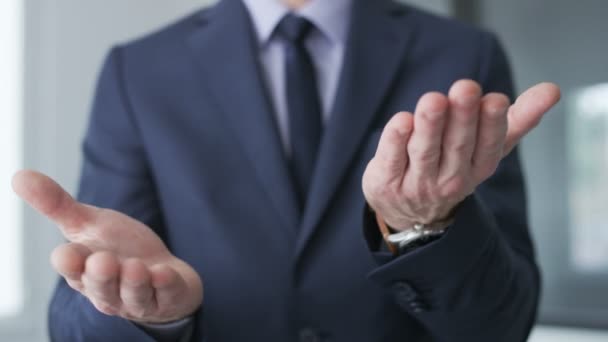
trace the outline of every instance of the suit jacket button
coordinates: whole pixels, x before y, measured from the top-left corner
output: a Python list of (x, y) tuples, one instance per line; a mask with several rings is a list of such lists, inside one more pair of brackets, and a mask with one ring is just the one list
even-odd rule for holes
[(317, 333), (312, 329), (308, 328), (305, 328), (299, 331), (299, 341), (302, 342), (321, 342), (321, 338), (319, 334)]
[(406, 303), (418, 299), (418, 294), (416, 290), (414, 290), (412, 286), (406, 282), (402, 282), (398, 282), (393, 285), (393, 290), (395, 294), (397, 301), (401, 303)]
[(409, 306), (410, 310), (414, 313), (420, 313), (428, 311), (428, 305), (418, 300), (414, 300), (409, 302)]

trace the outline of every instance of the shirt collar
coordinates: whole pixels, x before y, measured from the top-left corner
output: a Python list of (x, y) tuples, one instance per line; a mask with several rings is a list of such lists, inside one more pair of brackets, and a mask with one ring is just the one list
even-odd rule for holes
[[(327, 37), (334, 43), (344, 44), (346, 40), (350, 20), (352, 0), (311, 0), (304, 6), (295, 13), (311, 21), (320, 32)], [(279, 22), (291, 10), (279, 0), (242, 0), (246, 6), (252, 19), (259, 43), (262, 45), (266, 44), (271, 38), (274, 31)]]

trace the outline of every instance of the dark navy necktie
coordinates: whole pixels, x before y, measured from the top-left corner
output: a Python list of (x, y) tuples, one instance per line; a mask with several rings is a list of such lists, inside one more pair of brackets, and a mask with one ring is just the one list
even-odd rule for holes
[(287, 107), (289, 115), (289, 128), (291, 147), (291, 167), (302, 209), (305, 205), (306, 197), (309, 189), (321, 138), (322, 128), (322, 115), (315, 69), (310, 56), (305, 46), (305, 39), (314, 27), (312, 23), (306, 19), (289, 13), (282, 19), (277, 28), (279, 34), (285, 39), (285, 74)]

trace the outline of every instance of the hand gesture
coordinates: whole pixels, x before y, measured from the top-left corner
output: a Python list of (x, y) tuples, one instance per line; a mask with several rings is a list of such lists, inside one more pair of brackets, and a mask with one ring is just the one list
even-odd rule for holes
[(13, 187), (15, 192), (34, 208), (56, 223), (68, 242), (57, 247), (53, 252), (51, 258), (52, 265), (71, 287), (86, 296), (99, 311), (109, 315), (115, 315), (138, 322), (159, 323), (174, 321), (190, 315), (201, 305), (203, 293), (201, 279), (194, 269), (171, 254), (159, 237), (147, 226), (116, 211), (94, 207), (77, 202), (55, 182), (46, 176), (32, 171), (21, 171), (13, 177)]
[(439, 93), (426, 93), (418, 102), (415, 115), (405, 112), (397, 113), (385, 126), (375, 155), (366, 168), (362, 181), (365, 198), (371, 207), (382, 216), (387, 224), (397, 230), (403, 230), (418, 224), (429, 224), (447, 219), (459, 203), (474, 191), (476, 187), (494, 173), (501, 159), (506, 156), (521, 139), (539, 123), (543, 115), (560, 100), (560, 90), (556, 85), (548, 83), (539, 84), (527, 90), (511, 105), (505, 94), (491, 93), (483, 96), (481, 88), (475, 81), (461, 80), (452, 86), (447, 96)]

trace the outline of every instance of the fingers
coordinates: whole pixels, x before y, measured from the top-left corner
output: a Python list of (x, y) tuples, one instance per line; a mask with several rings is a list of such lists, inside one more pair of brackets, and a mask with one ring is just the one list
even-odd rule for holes
[(148, 269), (144, 263), (137, 259), (128, 259), (123, 262), (120, 279), (120, 297), (123, 303), (125, 311), (129, 312), (136, 317), (145, 317), (151, 311), (155, 309), (156, 303), (154, 296), (154, 290), (151, 281), (151, 275)]
[(117, 258), (112, 254), (108, 252), (96, 252), (88, 257), (85, 264), (85, 271), (81, 278), (84, 288), (84, 293), (100, 312), (110, 315), (114, 315), (118, 313), (121, 306), (121, 302), (119, 294), (119, 286), (120, 264)]
[(499, 162), (502, 158), (504, 145), (507, 129), (507, 112), (510, 102), (507, 96), (503, 94), (492, 93), (483, 97), (481, 104), (478, 127), (477, 138), (477, 142), (473, 156), (473, 177), (479, 182), (489, 177), (495, 170)]
[[(161, 315), (163, 321), (169, 321), (184, 316), (179, 311), (181, 298), (191, 290), (184, 277), (177, 272), (175, 268), (165, 264), (157, 264), (149, 267), (140, 259), (133, 258), (120, 261), (114, 253), (102, 251), (92, 253), (87, 247), (74, 243), (68, 243), (55, 248), (50, 259), (54, 267), (66, 280), (70, 286), (84, 295), (101, 312), (108, 315), (116, 315), (136, 321), (146, 321), (150, 317)], [(198, 306), (194, 304), (193, 310)]]
[(53, 267), (60, 275), (64, 277), (70, 286), (77, 290), (82, 290), (81, 277), (85, 269), (85, 263), (91, 252), (86, 246), (74, 243), (66, 243), (55, 248), (51, 255), (51, 263)]
[(471, 165), (471, 160), (474, 151), (477, 138), (477, 128), (482, 91), (480, 86), (476, 82), (469, 80), (462, 80), (454, 83), (449, 92), (450, 114), (443, 138), (443, 148), (441, 162), (441, 172), (446, 175), (451, 176), (467, 172)]
[(165, 264), (158, 264), (149, 268), (152, 276), (152, 285), (155, 291), (157, 304), (160, 307), (169, 308), (175, 305), (179, 298), (187, 289), (187, 284), (181, 275), (173, 268)]
[(410, 168), (415, 177), (435, 177), (441, 156), (442, 135), (446, 121), (446, 114), (448, 110), (448, 100), (443, 94), (432, 92), (422, 96), (417, 105), (416, 112), (414, 119), (414, 130), (407, 148), (410, 160)]
[(508, 154), (521, 138), (540, 123), (543, 115), (560, 100), (561, 94), (559, 87), (551, 83), (540, 83), (526, 91), (518, 97), (515, 103), (510, 109), (508, 115), (508, 128), (505, 146), (504, 155)]
[(74, 200), (66, 191), (54, 181), (48, 177), (38, 172), (27, 170), (22, 170), (14, 175), (12, 182), (13, 190), (30, 205), (35, 209), (62, 227), (63, 232), (69, 240), (71, 233), (75, 233), (89, 221), (91, 209), (88, 208)]
[(408, 164), (408, 158), (406, 148), (413, 129), (413, 118), (411, 113), (401, 112), (393, 116), (384, 129), (380, 138), (374, 160), (386, 171), (386, 178), (391, 179), (401, 178)]

